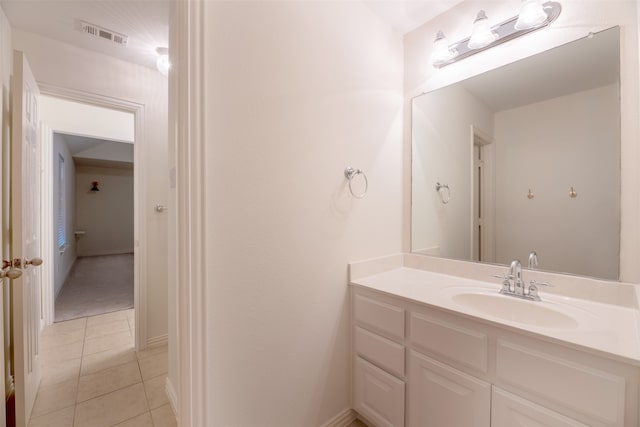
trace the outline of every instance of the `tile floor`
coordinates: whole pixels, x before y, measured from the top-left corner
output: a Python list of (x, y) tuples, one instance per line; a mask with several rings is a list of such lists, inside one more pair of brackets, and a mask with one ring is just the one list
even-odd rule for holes
[(132, 309), (107, 314), (57, 323), (45, 329), (41, 338), (42, 369), (43, 377), (34, 406), (29, 427), (153, 427), (177, 426), (176, 421), (165, 393), (165, 386), (167, 371), (167, 345), (148, 348), (137, 353), (133, 347), (134, 313)]

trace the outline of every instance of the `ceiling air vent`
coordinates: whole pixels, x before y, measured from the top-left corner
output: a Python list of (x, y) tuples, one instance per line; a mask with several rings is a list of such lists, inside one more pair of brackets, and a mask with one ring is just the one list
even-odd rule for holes
[(107, 29), (96, 25), (85, 22), (81, 22), (81, 31), (92, 36), (105, 39), (110, 41), (116, 44), (127, 46), (128, 40), (128, 36)]

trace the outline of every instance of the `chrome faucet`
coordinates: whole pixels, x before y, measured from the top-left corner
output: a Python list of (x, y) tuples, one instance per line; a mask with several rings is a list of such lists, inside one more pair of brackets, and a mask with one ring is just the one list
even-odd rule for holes
[[(522, 277), (522, 267), (519, 260), (516, 259), (511, 262), (509, 275), (505, 276), (496, 275), (494, 276), (503, 280), (502, 287), (500, 291), (501, 294), (508, 295), (520, 298), (536, 301), (541, 301), (538, 292), (538, 286), (553, 286), (545, 282), (539, 282), (535, 280), (531, 280), (528, 286), (525, 286), (525, 283)], [(534, 251), (529, 254), (529, 262), (531, 265), (532, 258), (537, 264), (537, 257)]]
[(521, 264), (519, 260), (516, 259), (511, 262), (510, 269), (510, 276), (513, 281), (514, 285), (513, 293), (518, 296), (524, 295), (522, 276), (522, 269)]
[(528, 260), (528, 267), (529, 269), (533, 269), (538, 266), (538, 260), (536, 251), (532, 251), (529, 253)]

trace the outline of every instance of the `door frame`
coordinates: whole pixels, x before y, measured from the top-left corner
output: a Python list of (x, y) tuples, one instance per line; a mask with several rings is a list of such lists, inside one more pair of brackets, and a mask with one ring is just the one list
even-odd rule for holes
[[(40, 94), (101, 107), (118, 110), (134, 114), (134, 255), (134, 294), (135, 324), (135, 345), (138, 350), (145, 347), (147, 343), (147, 282), (146, 278), (147, 262), (146, 228), (144, 219), (146, 215), (146, 196), (142, 179), (146, 167), (143, 155), (145, 143), (144, 134), (144, 105), (124, 100), (82, 91), (50, 85), (39, 81)], [(49, 262), (48, 268), (43, 271), (43, 326), (52, 324), (54, 319), (54, 270)], [(44, 178), (52, 176), (52, 149), (42, 147), (42, 195), (52, 194), (53, 183), (51, 179)], [(43, 226), (42, 233), (43, 256), (45, 260), (52, 260), (54, 247), (53, 234), (53, 221), (42, 221)], [(52, 203), (48, 200), (46, 210), (45, 218), (53, 218), (54, 213)], [(56, 128), (50, 132), (57, 132)]]

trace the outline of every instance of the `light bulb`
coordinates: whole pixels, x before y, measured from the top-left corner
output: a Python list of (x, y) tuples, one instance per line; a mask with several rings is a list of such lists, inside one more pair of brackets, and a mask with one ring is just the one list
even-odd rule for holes
[(487, 16), (482, 9), (478, 14), (474, 22), (471, 36), (467, 46), (471, 49), (479, 49), (487, 46), (494, 42), (498, 37), (498, 35), (492, 31), (489, 25)]
[(158, 56), (156, 63), (156, 66), (158, 70), (162, 75), (167, 76), (171, 65), (169, 61), (169, 53), (168, 48), (164, 47), (159, 47), (155, 49)]
[(537, 27), (546, 21), (548, 17), (546, 12), (544, 10), (542, 0), (523, 0), (518, 19), (514, 27), (517, 30), (524, 30)]
[(440, 65), (450, 60), (458, 54), (455, 50), (450, 49), (446, 37), (442, 31), (438, 31), (434, 44), (432, 56), (432, 62), (434, 66)]

